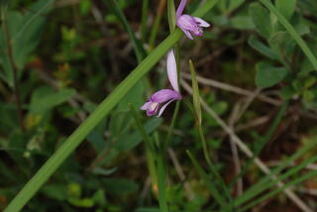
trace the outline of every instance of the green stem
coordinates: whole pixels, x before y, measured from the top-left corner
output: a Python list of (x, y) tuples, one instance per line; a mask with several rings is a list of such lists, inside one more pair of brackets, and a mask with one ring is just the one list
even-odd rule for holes
[[(180, 101), (176, 101), (176, 106), (174, 110), (172, 119), (171, 123), (169, 127), (168, 133), (164, 141), (163, 146), (164, 151), (166, 152), (167, 148), (168, 148), (172, 133), (172, 132), (174, 128), (179, 111), (180, 105)], [(174, 0), (168, 0), (168, 13), (167, 11), (168, 16), (168, 20), (170, 32), (171, 34), (175, 29), (176, 25), (176, 21), (175, 9)], [(180, 69), (179, 66), (179, 45), (175, 45), (174, 50), (174, 51), (176, 54), (176, 60), (178, 76), (179, 76)]]
[(165, 154), (162, 150), (157, 154), (156, 158), (157, 164), (157, 177), (158, 181), (159, 199), (160, 211), (163, 212), (167, 212), (169, 211), (166, 197), (167, 179), (167, 176), (164, 156)]
[(133, 105), (131, 103), (130, 106), (130, 110), (133, 117), (135, 121), (137, 129), (141, 134), (145, 143), (145, 148), (147, 163), (149, 172), (151, 179), (152, 185), (156, 185), (158, 184), (156, 171), (155, 166), (155, 157), (156, 151), (155, 147), (151, 141), (151, 139), (146, 131), (143, 126), (141, 120), (140, 116)]

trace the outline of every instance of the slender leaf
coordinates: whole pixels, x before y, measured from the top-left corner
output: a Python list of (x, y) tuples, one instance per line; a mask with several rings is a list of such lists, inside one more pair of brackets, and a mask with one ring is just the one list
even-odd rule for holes
[(213, 182), (215, 181), (211, 180), (207, 173), (204, 170), (199, 164), (199, 163), (196, 158), (192, 155), (190, 151), (187, 150), (187, 153), (191, 160), (195, 168), (203, 180), (205, 184), (210, 191), (210, 192), (213, 197), (222, 208), (228, 208), (228, 206), (223, 197), (217, 188), (218, 186)]
[(107, 4), (112, 6), (112, 8), (122, 23), (125, 29), (128, 33), (134, 49), (138, 62), (140, 62), (146, 57), (146, 53), (140, 41), (136, 38), (135, 34), (129, 24), (124, 14), (121, 9), (116, 0), (105, 0), (105, 1)]

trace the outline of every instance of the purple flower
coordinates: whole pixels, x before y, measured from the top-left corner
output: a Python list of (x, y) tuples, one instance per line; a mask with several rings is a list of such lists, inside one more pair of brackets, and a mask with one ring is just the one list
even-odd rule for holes
[(168, 105), (172, 102), (176, 100), (180, 100), (182, 98), (180, 92), (179, 94), (179, 89), (177, 73), (177, 67), (175, 57), (173, 50), (168, 53), (167, 60), (167, 70), (168, 78), (170, 82), (173, 89), (163, 89), (158, 91), (153, 94), (152, 95), (148, 100), (140, 109), (146, 111), (147, 116), (151, 116), (156, 115), (160, 117)]
[(203, 34), (203, 28), (211, 26), (210, 25), (210, 24), (200, 18), (191, 16), (186, 14), (182, 14), (184, 10), (187, 3), (187, 0), (181, 0), (181, 1), (176, 13), (176, 23), (178, 27), (182, 30), (189, 39), (193, 40), (193, 36), (202, 36)]
[(140, 109), (146, 111), (147, 116), (152, 116), (158, 114), (157, 116), (160, 117), (168, 105), (172, 102), (176, 100), (180, 100), (181, 99), (181, 95), (176, 91), (169, 89), (163, 89), (154, 93), (149, 99)]

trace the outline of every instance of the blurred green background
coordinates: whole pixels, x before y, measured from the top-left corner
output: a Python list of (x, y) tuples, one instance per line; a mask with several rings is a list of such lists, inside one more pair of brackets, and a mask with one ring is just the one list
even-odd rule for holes
[[(135, 0), (9, 0), (1, 0), (0, 55), (0, 209), (4, 209), (9, 202), (43, 164), (96, 107), (169, 33), (166, 0), (147, 1)], [(191, 41), (182, 38), (178, 46), (182, 79), (190, 84), (188, 60), (194, 60), (201, 97), (205, 100), (207, 107), (212, 108), (244, 142), (268, 167), (273, 169), (306, 145), (314, 144), (317, 137), (317, 79), (315, 69), (291, 36), (272, 13), (256, 1), (238, 0), (221, 0), (204, 18), (213, 25), (205, 31), (204, 37)], [(158, 204), (158, 185), (148, 172), (149, 158), (143, 143), (144, 137), (137, 127), (128, 104), (138, 109), (151, 93), (167, 86), (164, 57), (147, 76), (137, 84), (111, 113), (87, 138), (65, 162), (22, 211), (120, 211), (153, 212), (160, 211)], [(203, 156), (201, 139), (191, 101), (191, 95), (182, 89), (183, 96), (167, 152), (164, 156), (168, 172), (167, 200), (170, 211), (199, 212), (220, 211), (208, 183), (215, 181), (226, 186), (221, 195), (228, 191), (231, 202), (266, 176), (237, 146), (220, 124), (203, 109), (202, 114), (203, 120), (201, 124), (215, 169), (222, 179), (218, 182), (216, 176), (209, 172), (202, 174), (198, 169), (208, 167)], [(274, 4), (315, 54), (317, 50), (317, 0), (275, 0)], [(140, 111), (142, 126), (149, 135), (162, 143), (171, 128), (174, 105), (168, 108), (162, 118), (148, 118)], [(282, 192), (253, 206), (249, 211), (301, 211)], [(316, 212), (317, 179), (312, 177), (296, 185), (293, 190), (312, 210)], [(310, 170), (316, 170), (314, 158), (316, 150), (315, 144), (283, 169), (283, 174), (307, 159), (312, 159), (308, 166), (293, 173), (285, 182), (294, 182)], [(200, 5), (200, 0), (192, 0), (186, 9), (189, 13)], [(186, 149), (196, 156), (198, 166), (186, 155)], [(277, 190), (273, 185), (267, 191)], [(263, 190), (259, 195), (266, 195)]]

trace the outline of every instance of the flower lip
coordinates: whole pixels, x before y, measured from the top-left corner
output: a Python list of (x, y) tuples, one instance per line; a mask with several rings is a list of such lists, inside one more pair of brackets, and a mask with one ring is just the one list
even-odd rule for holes
[(176, 91), (169, 89), (163, 89), (156, 92), (150, 97), (150, 101), (159, 103), (163, 103), (168, 101), (172, 99), (178, 100), (181, 99), (181, 95)]
[(177, 19), (177, 25), (185, 34), (189, 39), (193, 39), (193, 36), (202, 36), (203, 34), (203, 28), (211, 26), (210, 25), (210, 24), (200, 18), (191, 16), (186, 14), (182, 15)]
[(186, 14), (183, 14), (183, 12), (187, 3), (187, 0), (181, 0), (176, 12), (176, 23), (178, 27), (182, 30), (189, 39), (193, 40), (193, 36), (202, 36), (203, 34), (203, 29), (204, 27), (208, 27), (211, 25), (208, 23), (200, 18), (191, 16)]
[(147, 116), (152, 116), (158, 114), (158, 117), (161, 116), (164, 111), (168, 105), (172, 102), (176, 100), (180, 100), (182, 98), (180, 94), (176, 91), (169, 89), (163, 89), (154, 93), (149, 99), (140, 109), (146, 111)]

